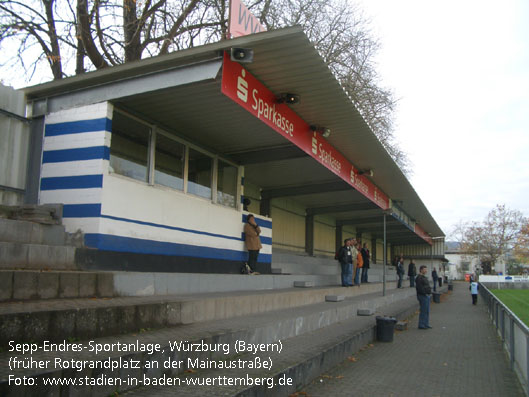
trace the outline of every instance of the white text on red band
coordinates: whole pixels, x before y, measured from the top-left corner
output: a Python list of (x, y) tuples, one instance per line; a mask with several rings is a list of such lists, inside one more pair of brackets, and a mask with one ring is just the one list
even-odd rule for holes
[(268, 120), (271, 122), (279, 129), (293, 137), (294, 128), (294, 124), (278, 111), (277, 112), (275, 108), (275, 104), (271, 105), (271, 106), (258, 96), (259, 92), (257, 89), (253, 89), (252, 93), (253, 101), (252, 109), (257, 110), (257, 116), (259, 119), (263, 118)]

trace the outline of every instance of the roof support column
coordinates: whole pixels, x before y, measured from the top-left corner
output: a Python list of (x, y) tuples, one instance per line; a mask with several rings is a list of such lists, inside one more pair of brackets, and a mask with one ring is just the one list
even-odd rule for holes
[(271, 215), (271, 199), (269, 198), (261, 198), (260, 205), (260, 215), (268, 217), (272, 216)]
[(335, 245), (336, 247), (335, 252), (338, 252), (342, 245), (343, 237), (343, 226), (342, 224), (338, 224), (336, 225), (335, 240)]
[(40, 181), (41, 163), (42, 151), (44, 139), (44, 125), (45, 121), (44, 117), (38, 117), (32, 119), (29, 126), (28, 158), (28, 162), (26, 176), (26, 181), (24, 201), (25, 204), (38, 204)]
[(383, 296), (387, 295), (386, 294), (386, 271), (387, 255), (387, 251), (386, 230), (386, 213), (384, 213), (383, 216), (383, 253), (384, 257), (383, 262)]
[(314, 255), (314, 215), (311, 214), (307, 214), (305, 218), (305, 252), (312, 256)]
[(376, 248), (376, 244), (377, 240), (374, 236), (371, 240), (371, 251), (370, 249), (371, 257), (371, 263), (376, 263), (377, 256), (376, 253), (377, 249)]

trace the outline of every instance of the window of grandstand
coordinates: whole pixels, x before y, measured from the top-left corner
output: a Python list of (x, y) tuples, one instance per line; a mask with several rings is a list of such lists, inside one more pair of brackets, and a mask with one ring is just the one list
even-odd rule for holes
[(217, 190), (217, 203), (227, 206), (234, 207), (236, 206), (237, 185), (237, 181), (238, 169), (234, 166), (227, 163), (223, 161), (219, 160), (218, 163)]
[[(217, 203), (228, 207), (237, 208), (238, 167), (225, 161), (219, 159), (216, 164), (213, 156), (202, 151), (169, 132), (158, 128), (122, 110), (115, 109), (113, 116), (110, 152), (110, 172), (122, 175), (151, 184), (160, 185), (212, 200)], [(187, 178), (187, 189), (184, 187)], [(216, 190), (216, 198), (212, 197)], [(215, 176), (214, 168), (218, 169)], [(214, 190), (215, 179), (217, 186)], [(150, 160), (150, 153), (154, 155)]]
[(155, 170), (154, 183), (177, 189), (183, 191), (184, 183), (184, 167), (185, 145), (157, 132), (156, 137)]
[(148, 154), (150, 131), (149, 127), (119, 112), (114, 112), (112, 124), (112, 130), (110, 152), (110, 170), (115, 173), (146, 182), (148, 174)]
[(187, 192), (202, 197), (210, 199), (212, 198), (212, 174), (213, 158), (205, 154), (194, 149), (190, 148), (189, 150), (188, 169), (188, 183)]

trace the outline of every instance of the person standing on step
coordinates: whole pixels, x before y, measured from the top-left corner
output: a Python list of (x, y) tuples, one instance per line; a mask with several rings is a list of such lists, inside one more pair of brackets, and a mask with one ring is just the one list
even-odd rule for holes
[(351, 280), (352, 278), (352, 267), (353, 261), (351, 249), (351, 239), (344, 239), (344, 245), (340, 249), (337, 254), (337, 258), (341, 266), (341, 282), (343, 287), (347, 287), (352, 286)]
[(404, 268), (404, 260), (403, 256), (401, 256), (398, 261), (397, 264), (397, 273), (398, 279), (397, 288), (402, 288), (402, 283), (403, 277), (405, 273)]
[(244, 227), (245, 241), (246, 247), (248, 251), (248, 266), (250, 267), (250, 271), (255, 271), (259, 251), (262, 247), (259, 235), (261, 234), (261, 229), (257, 224), (255, 218), (253, 214), (247, 214), (247, 221)]
[(478, 296), (479, 285), (478, 282), (474, 281), (473, 280), (470, 284), (469, 288), (471, 292), (472, 298), (472, 304), (475, 305), (477, 304)]
[(350, 249), (351, 247), (352, 263), (352, 269), (351, 274), (350, 285), (353, 285), (353, 275), (356, 271), (356, 269), (358, 262), (358, 258), (357, 241), (355, 238), (351, 238), (351, 244)]
[(417, 275), (416, 266), (413, 261), (413, 259), (410, 259), (410, 262), (408, 268), (408, 274), (410, 282), (410, 288), (414, 288), (415, 286), (415, 278)]
[(432, 328), (429, 323), (430, 296), (432, 292), (428, 279), (426, 276), (427, 272), (427, 268), (425, 265), (421, 265), (419, 269), (419, 274), (416, 278), (415, 282), (416, 286), (417, 298), (419, 302), (420, 306), (419, 322), (418, 327), (420, 329), (427, 329)]
[(368, 270), (370, 266), (370, 252), (368, 248), (367, 243), (364, 243), (362, 248), (361, 251), (362, 255), (363, 263), (361, 278), (361, 282), (364, 283), (368, 283)]
[(363, 257), (361, 251), (362, 247), (360, 242), (358, 242), (356, 246), (357, 251), (356, 262), (355, 274), (354, 281), (354, 285), (359, 286), (360, 286), (361, 282), (360, 277), (360, 273), (363, 267)]
[(432, 271), (433, 286), (433, 290), (434, 292), (436, 291), (436, 287), (438, 282), (438, 276), (435, 266)]

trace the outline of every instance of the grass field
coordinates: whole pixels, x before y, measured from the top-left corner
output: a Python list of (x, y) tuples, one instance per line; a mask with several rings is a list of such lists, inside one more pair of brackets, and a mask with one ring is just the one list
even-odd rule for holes
[(499, 299), (512, 311), (529, 327), (529, 290), (501, 289), (491, 289), (490, 291)]

